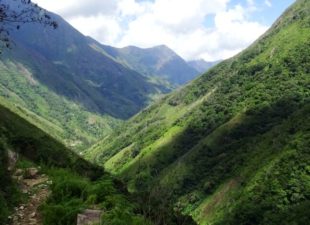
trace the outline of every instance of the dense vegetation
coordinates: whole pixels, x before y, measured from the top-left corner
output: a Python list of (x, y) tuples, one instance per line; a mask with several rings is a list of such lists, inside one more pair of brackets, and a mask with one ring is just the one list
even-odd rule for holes
[(121, 192), (124, 188), (122, 183), (116, 183), (114, 179), (107, 175), (102, 176), (99, 180), (93, 181), (62, 169), (51, 169), (48, 173), (52, 178), (53, 183), (51, 187), (52, 194), (47, 201), (41, 206), (45, 225), (51, 225), (76, 224), (76, 215), (84, 210), (95, 206), (97, 209), (101, 209), (105, 212), (102, 219), (104, 225), (124, 224), (133, 225), (145, 225), (150, 224), (145, 218), (137, 213), (138, 206), (133, 203), (133, 199), (129, 198), (125, 191)]
[[(128, 193), (125, 184), (117, 180), (104, 172), (102, 168), (93, 165), (78, 156), (60, 142), (56, 140), (33, 124), (37, 122), (34, 117), (27, 115), (6, 103), (6, 107), (1, 101), (0, 108), (0, 178), (1, 183), (0, 192), (0, 224), (5, 224), (14, 207), (22, 201), (27, 201), (27, 195), (21, 193), (16, 182), (12, 177), (14, 171), (8, 171), (8, 150), (13, 151), (19, 154), (18, 168), (27, 165), (41, 167), (43, 172), (49, 176), (52, 181), (52, 185), (50, 186), (51, 194), (46, 202), (41, 207), (43, 219), (45, 225), (72, 225), (76, 224), (76, 218), (78, 213), (88, 208), (95, 208), (104, 210), (104, 214), (102, 218), (102, 225), (118, 225), (122, 224), (131, 225), (163, 224), (161, 222), (163, 217), (171, 224), (181, 224), (180, 221), (190, 224), (194, 224), (192, 219), (173, 212), (172, 208), (168, 208), (157, 210), (157, 204), (147, 205), (144, 203), (149, 200), (149, 196), (136, 196)], [(158, 211), (162, 211), (162, 217), (158, 217)]]
[(0, 191), (0, 225), (5, 224), (9, 215), (10, 215), (11, 209), (18, 204), (22, 197), (18, 190), (18, 188), (16, 184), (11, 178), (11, 176), (7, 169), (8, 167), (8, 157), (5, 149), (6, 147), (4, 142), (1, 137), (0, 142), (0, 184), (1, 182)]
[(310, 176), (309, 165), (310, 94), (309, 87), (310, 61), (310, 1), (299, 0), (279, 19), (267, 33), (245, 51), (233, 58), (221, 63), (190, 84), (141, 112), (121, 128), (89, 150), (86, 156), (129, 183), (129, 190), (140, 194), (147, 192), (151, 196), (164, 200), (157, 204), (170, 205), (175, 211), (190, 215), (200, 224), (303, 224), (310, 219), (306, 209), (309, 207)]
[(9, 214), (14, 206), (24, 198), (19, 191), (15, 182), (12, 178), (12, 174), (8, 170), (8, 150), (17, 152), (26, 159), (45, 166), (54, 166), (66, 168), (77, 172), (84, 176), (88, 176), (95, 179), (97, 177), (102, 173), (102, 169), (95, 167), (78, 157), (69, 150), (64, 147), (60, 142), (56, 141), (48, 135), (13, 112), (1, 104), (0, 109), (0, 154), (1, 160), (0, 177), (1, 181), (0, 198), (1, 205), (0, 209), (0, 224), (5, 224)]
[(1, 140), (6, 144), (7, 148), (11, 149), (20, 154), (29, 160), (37, 163), (41, 163), (47, 166), (55, 166), (72, 170), (82, 175), (93, 177), (97, 177), (97, 172), (101, 173), (103, 171), (99, 167), (93, 166), (83, 159), (79, 157), (60, 142), (56, 140), (28, 121), (1, 104), (0, 107), (0, 130)]
[(52, 193), (48, 200), (41, 208), (44, 218), (44, 224), (48, 225), (57, 224), (61, 225), (76, 224), (76, 218), (77, 214), (87, 208), (96, 205), (96, 208), (105, 209), (104, 220), (104, 224), (117, 224), (118, 217), (121, 215), (123, 220), (129, 222), (125, 224), (149, 224), (138, 212), (139, 205), (134, 204), (134, 199), (129, 196), (123, 184), (104, 173), (102, 169), (90, 164), (73, 153), (62, 144), (51, 137), (38, 128), (5, 107), (0, 105), (0, 158), (1, 162), (0, 175), (1, 184), (0, 191), (0, 224), (5, 224), (10, 214), (13, 207), (23, 200), (27, 200), (25, 195), (20, 193), (17, 187), (16, 182), (12, 177), (12, 172), (8, 172), (8, 150), (17, 152), (20, 156), (17, 166), (27, 164), (41, 166), (43, 171), (50, 176), (53, 182), (51, 188)]
[(15, 111), (21, 111), (24, 116), (26, 114), (30, 116), (36, 117), (37, 123), (40, 127), (57, 139), (62, 141), (67, 145), (77, 150), (81, 150), (110, 133), (113, 128), (121, 122), (109, 116), (102, 116), (88, 111), (82, 106), (54, 93), (48, 88), (41, 84), (36, 79), (31, 71), (21, 63), (15, 63), (9, 60), (2, 60), (0, 63), (0, 71), (1, 75), (0, 80), (0, 95), (2, 104), (8, 105), (7, 101), (15, 105)]

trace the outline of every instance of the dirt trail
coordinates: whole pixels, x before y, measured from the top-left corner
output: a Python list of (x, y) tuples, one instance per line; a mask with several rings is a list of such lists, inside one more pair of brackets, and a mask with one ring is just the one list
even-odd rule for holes
[(29, 195), (26, 203), (22, 204), (15, 208), (15, 212), (11, 217), (11, 225), (42, 225), (42, 218), (38, 209), (41, 204), (46, 200), (50, 193), (49, 188), (50, 182), (48, 178), (45, 174), (39, 175), (37, 171), (36, 173), (24, 180), (23, 176), (18, 176), (17, 178), (21, 187), (22, 192)]

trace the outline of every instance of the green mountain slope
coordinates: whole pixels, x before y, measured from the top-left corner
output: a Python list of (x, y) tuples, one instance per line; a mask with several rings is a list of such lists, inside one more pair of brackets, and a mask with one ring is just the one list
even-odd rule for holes
[(176, 211), (191, 215), (200, 224), (304, 224), (310, 219), (307, 213), (310, 203), (310, 174), (309, 170), (310, 158), (309, 139), (310, 119), (310, 93), (309, 89), (310, 61), (310, 1), (299, 0), (283, 14), (268, 32), (247, 49), (235, 57), (221, 63), (185, 87), (146, 109), (132, 119), (123, 127), (91, 148), (87, 153), (88, 158), (104, 166), (108, 170), (129, 182), (130, 190), (141, 193), (146, 191), (157, 199), (163, 199), (163, 203), (170, 202)]
[(0, 59), (0, 97), (1, 104), (10, 103), (15, 105), (18, 110), (32, 117), (36, 122), (39, 127), (67, 145), (77, 150), (81, 150), (110, 133), (114, 127), (121, 122), (110, 116), (102, 116), (88, 111), (77, 103), (71, 101), (63, 97), (56, 94), (47, 87), (41, 84), (34, 76), (31, 70), (22, 64), (9, 60)]
[(105, 211), (104, 219), (106, 223), (112, 224), (120, 219), (128, 224), (135, 225), (142, 224), (140, 225), (150, 224), (144, 217), (136, 213), (139, 207), (125, 190), (124, 185), (107, 174), (102, 169), (91, 164), (79, 157), (59, 142), (54, 139), (32, 124), (26, 119), (21, 117), (13, 111), (0, 104), (0, 179), (1, 183), (0, 190), (0, 224), (4, 225), (9, 223), (8, 218), (20, 202), (27, 204), (28, 199), (27, 194), (22, 193), (13, 175), (14, 171), (8, 171), (9, 160), (8, 151), (14, 152), (18, 154), (18, 158), (17, 167), (25, 165), (41, 168), (49, 176), (52, 181), (52, 185), (50, 185), (50, 194), (46, 202), (42, 202), (40, 209), (42, 213), (44, 225), (63, 224), (72, 225), (76, 224), (77, 214), (86, 209), (94, 206)]
[[(86, 209), (94, 208), (103, 210), (104, 214), (102, 218), (103, 224), (149, 225), (156, 224), (159, 209), (154, 208), (150, 208), (140, 201), (140, 196), (135, 196), (127, 192), (125, 184), (115, 179), (104, 171), (102, 168), (93, 165), (81, 158), (52, 137), (36, 126), (37, 121), (28, 113), (5, 102), (0, 101), (0, 163), (0, 225), (10, 224), (9, 217), (20, 203), (27, 205), (30, 198), (34, 196), (33, 193), (22, 193), (18, 177), (15, 172), (16, 169), (22, 170), (31, 167), (37, 168), (51, 181), (46, 187), (50, 192), (46, 202), (41, 202), (39, 209), (42, 215), (43, 225), (76, 225), (77, 214), (82, 212)], [(194, 224), (191, 219), (175, 214), (168, 209), (164, 209), (169, 219), (168, 223), (172, 225), (181, 224), (177, 221), (184, 221), (189, 225)], [(18, 160), (14, 167), (12, 162), (14, 158)], [(42, 189), (39, 184), (32, 189)], [(13, 156), (14, 152), (18, 156)]]
[(183, 59), (174, 52), (171, 49), (164, 45), (144, 49), (133, 46), (130, 46), (122, 48), (116, 48), (109, 46), (101, 45), (103, 50), (117, 61), (126, 65), (130, 68), (137, 71), (142, 74), (148, 77), (155, 79), (161, 79), (169, 82), (171, 86), (179, 86), (184, 84), (192, 80), (199, 75), (199, 71), (192, 67)]
[[(0, 178), (1, 182), (0, 193), (0, 224), (6, 224), (9, 214), (13, 208), (23, 199), (27, 196), (22, 195), (20, 188), (16, 185), (16, 180), (12, 179), (12, 171), (8, 170), (9, 161), (8, 156), (8, 150), (19, 153), (21, 161), (23, 158), (42, 166), (49, 168), (65, 168), (69, 173), (74, 171), (82, 176), (93, 178), (99, 177), (102, 173), (103, 170), (90, 164), (73, 153), (62, 144), (29, 122), (26, 118), (31, 118), (27, 114), (20, 112), (17, 114), (18, 109), (12, 107), (9, 109), (1, 101), (0, 106), (0, 158), (1, 162), (0, 167)], [(19, 115), (24, 115), (24, 119)]]
[(13, 49), (2, 54), (1, 58), (2, 62), (8, 60), (17, 65), (21, 65), (31, 72), (34, 78), (54, 92), (82, 105), (89, 111), (105, 114), (118, 118), (129, 118), (143, 108), (152, 100), (152, 96), (169, 91), (164, 86), (152, 83), (149, 79), (135, 71), (127, 68), (104, 54), (96, 48), (93, 41), (81, 34), (59, 16), (51, 14), (51, 17), (59, 24), (56, 30), (36, 24), (24, 24), (19, 31), (15, 31), (10, 34), (14, 43)]

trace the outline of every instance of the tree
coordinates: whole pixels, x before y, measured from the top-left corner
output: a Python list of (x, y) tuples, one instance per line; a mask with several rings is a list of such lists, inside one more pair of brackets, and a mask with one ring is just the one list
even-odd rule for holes
[(6, 48), (10, 48), (12, 41), (10, 38), (10, 33), (14, 30), (18, 30), (23, 24), (30, 23), (39, 23), (44, 25), (53, 27), (54, 29), (57, 28), (57, 23), (49, 16), (47, 12), (36, 4), (32, 3), (31, 0), (0, 0), (0, 52), (1, 54), (1, 49)]

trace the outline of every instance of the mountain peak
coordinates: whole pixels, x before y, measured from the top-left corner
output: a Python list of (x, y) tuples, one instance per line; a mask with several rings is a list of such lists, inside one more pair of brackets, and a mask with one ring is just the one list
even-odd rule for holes
[(164, 44), (160, 44), (162, 45), (158, 45), (151, 48), (157, 49), (166, 50), (174, 51), (166, 45)]
[(185, 60), (166, 45), (160, 45), (148, 48), (142, 48), (134, 46), (129, 46), (122, 48), (114, 48), (110, 46), (106, 46), (102, 45), (105, 51), (116, 59), (121, 61), (132, 69), (137, 71), (146, 76), (156, 80), (161, 79), (164, 83), (169, 82), (171, 86), (177, 86), (182, 85), (196, 77), (199, 73), (198, 71), (189, 65)]

